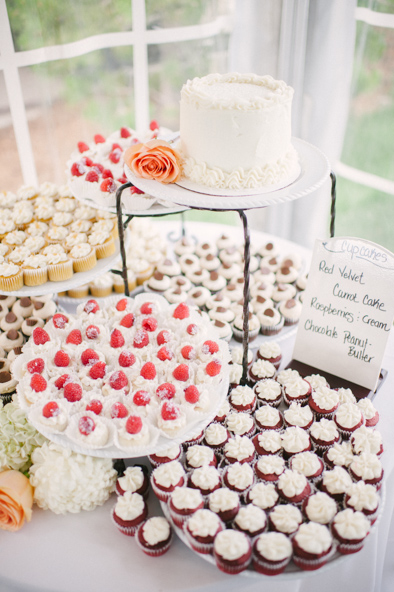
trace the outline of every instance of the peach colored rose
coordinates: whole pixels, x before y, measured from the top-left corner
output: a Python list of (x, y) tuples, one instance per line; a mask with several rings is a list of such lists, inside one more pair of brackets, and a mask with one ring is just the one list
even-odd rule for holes
[(181, 166), (182, 160), (180, 155), (168, 142), (160, 140), (150, 140), (144, 144), (142, 143), (134, 145), (127, 149), (124, 155), (124, 160), (126, 164), (136, 176), (161, 182), (166, 184), (176, 182), (181, 177)]
[(9, 531), (18, 531), (23, 525), (25, 520), (30, 521), (32, 513), (33, 497), (33, 489), (28, 478), (24, 476), (21, 472), (14, 470), (7, 470), (0, 473), (0, 528)]

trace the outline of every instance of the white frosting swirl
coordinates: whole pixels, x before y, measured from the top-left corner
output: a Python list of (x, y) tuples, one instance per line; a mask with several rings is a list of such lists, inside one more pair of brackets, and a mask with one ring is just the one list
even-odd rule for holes
[(263, 509), (267, 509), (273, 507), (276, 503), (279, 497), (277, 492), (273, 483), (257, 483), (250, 489), (249, 494), (249, 498), (252, 503), (257, 506)]
[(295, 506), (291, 504), (287, 504), (285, 505), (278, 505), (271, 511), (270, 515), (270, 519), (275, 527), (275, 529), (283, 533), (290, 534), (294, 533), (302, 522), (302, 515), (299, 509)]
[(322, 387), (318, 387), (315, 391), (313, 391), (311, 396), (313, 400), (320, 409), (326, 410), (330, 410), (335, 408), (339, 403), (339, 396), (337, 392), (325, 386)]
[(287, 423), (293, 426), (298, 426), (303, 428), (310, 424), (313, 419), (313, 415), (311, 409), (307, 406), (302, 406), (296, 402), (292, 402), (289, 407), (289, 408), (284, 411), (284, 417)]
[(177, 461), (171, 461), (171, 462), (163, 464), (154, 469), (152, 474), (155, 482), (160, 485), (168, 489), (169, 488), (178, 485), (180, 481), (185, 475), (184, 469), (181, 464)]
[(367, 510), (372, 512), (377, 509), (379, 502), (379, 496), (374, 486), (370, 484), (367, 484), (362, 481), (358, 481), (350, 486), (347, 491), (347, 495), (349, 498), (346, 503), (351, 506), (354, 510), (359, 511)]
[(338, 424), (345, 429), (349, 429), (353, 428), (362, 421), (363, 417), (362, 413), (360, 409), (356, 404), (350, 403), (342, 403), (338, 408), (335, 414), (335, 418)]
[(380, 461), (376, 455), (368, 452), (362, 452), (359, 456), (354, 458), (353, 462), (351, 463), (350, 468), (356, 476), (366, 481), (370, 480), (379, 479), (382, 475), (382, 465)]
[(237, 526), (242, 530), (252, 534), (256, 532), (265, 528), (266, 522), (267, 520), (265, 512), (257, 506), (252, 504), (248, 504), (247, 506), (241, 507), (234, 521)]
[(301, 524), (295, 536), (295, 539), (301, 549), (311, 554), (320, 555), (329, 551), (332, 545), (332, 537), (329, 530), (326, 526), (313, 522)]
[(368, 452), (374, 454), (379, 454), (382, 449), (382, 437), (379, 431), (365, 426), (362, 426), (353, 433), (351, 440), (351, 444), (355, 453), (359, 454), (363, 452)]
[(308, 451), (293, 455), (291, 459), (291, 469), (304, 475), (308, 477), (315, 475), (321, 471), (323, 467), (323, 464), (321, 460), (315, 453)]
[(275, 455), (264, 455), (258, 459), (257, 464), (257, 469), (264, 475), (281, 475), (285, 468), (285, 462), (283, 458)]
[(130, 521), (134, 520), (143, 514), (145, 506), (144, 498), (139, 494), (128, 491), (127, 490), (123, 496), (119, 496), (115, 506), (115, 514), (120, 518), (125, 521)]
[(279, 478), (278, 483), (278, 487), (283, 494), (288, 498), (292, 498), (301, 494), (305, 489), (308, 483), (305, 475), (299, 473), (290, 469), (286, 469)]
[(263, 358), (270, 359), (274, 359), (280, 356), (281, 354), (281, 349), (278, 343), (271, 341), (266, 341), (261, 344), (258, 351)]
[(205, 465), (196, 469), (192, 472), (191, 479), (192, 483), (198, 488), (204, 491), (209, 490), (213, 490), (220, 482), (220, 472), (213, 466)]
[(281, 394), (281, 389), (280, 384), (276, 381), (272, 379), (269, 379), (258, 382), (255, 387), (255, 391), (258, 397), (267, 401), (273, 401), (277, 399)]
[(348, 508), (338, 513), (334, 519), (334, 523), (335, 529), (341, 538), (346, 539), (350, 541), (355, 540), (362, 540), (368, 535), (370, 528), (370, 523), (363, 513), (362, 513)]
[(341, 444), (335, 443), (327, 452), (327, 459), (335, 465), (349, 467), (354, 457), (352, 446), (350, 442), (342, 442)]
[(279, 424), (281, 419), (281, 415), (277, 409), (268, 405), (264, 405), (258, 409), (255, 413), (255, 418), (259, 424), (260, 424), (264, 427), (273, 427)]
[(227, 467), (226, 473), (226, 477), (229, 484), (235, 488), (239, 490), (244, 490), (251, 486), (254, 480), (254, 475), (253, 470), (247, 463), (243, 463), (235, 462)]
[(253, 389), (247, 386), (242, 386), (240, 385), (231, 391), (230, 398), (232, 403), (236, 405), (243, 406), (248, 405), (254, 402), (255, 398), (255, 393), (254, 395)]
[(326, 378), (318, 374), (311, 374), (313, 375), (306, 376), (305, 379), (311, 385), (312, 389), (316, 390), (320, 387), (327, 387), (327, 383)]
[(327, 494), (323, 492), (317, 492), (309, 497), (306, 505), (305, 512), (309, 520), (322, 524), (328, 524), (333, 519), (337, 512), (337, 506), (335, 500)]
[(320, 440), (324, 442), (331, 442), (339, 438), (339, 434), (337, 430), (336, 425), (334, 421), (323, 418), (319, 421), (313, 422), (310, 428), (310, 433), (315, 440)]
[(309, 436), (305, 430), (297, 426), (291, 426), (284, 431), (282, 435), (282, 445), (285, 450), (290, 453), (295, 453), (304, 451), (310, 447), (310, 440)]
[(257, 540), (256, 547), (257, 550), (262, 557), (270, 561), (278, 562), (290, 558), (292, 553), (292, 545), (289, 538), (282, 533), (272, 532), (260, 534)]
[(325, 472), (323, 476), (323, 484), (326, 488), (331, 494), (341, 494), (345, 493), (352, 483), (352, 479), (351, 478), (345, 469), (339, 466), (335, 466), (333, 470)]
[(276, 368), (270, 361), (258, 359), (252, 364), (251, 371), (258, 379), (268, 378), (272, 378), (276, 372)]
[(170, 526), (167, 520), (163, 517), (159, 516), (154, 517), (150, 518), (143, 524), (142, 529), (143, 536), (148, 545), (153, 546), (165, 541), (169, 538), (170, 534)]
[(360, 400), (357, 404), (366, 420), (369, 420), (375, 417), (377, 411), (370, 399), (366, 398)]
[(301, 378), (295, 378), (297, 379), (286, 381), (285, 386), (286, 394), (292, 397), (297, 397), (302, 396), (307, 394), (311, 386), (306, 381)]
[(227, 426), (229, 430), (235, 434), (239, 435), (243, 435), (247, 433), (254, 428), (254, 423), (253, 419), (250, 414), (246, 413), (230, 413), (227, 417)]
[(278, 452), (282, 446), (282, 442), (280, 433), (273, 430), (269, 430), (262, 433), (258, 434), (257, 439), (260, 446), (263, 449), (267, 452), (274, 453)]
[(224, 487), (221, 488), (216, 490), (209, 495), (209, 509), (216, 513), (223, 512), (239, 507), (239, 498), (236, 492)]
[(141, 467), (136, 466), (134, 467), (127, 467), (122, 477), (118, 478), (118, 482), (123, 491), (128, 491), (135, 492), (142, 487), (145, 477)]
[(224, 559), (230, 561), (235, 561), (248, 553), (250, 549), (250, 545), (248, 537), (244, 533), (233, 530), (226, 529), (219, 532), (216, 537), (214, 543), (214, 551)]
[(186, 453), (186, 457), (187, 461), (190, 466), (195, 468), (212, 463), (214, 456), (212, 449), (207, 446), (199, 445), (194, 445), (189, 447)]
[(200, 491), (197, 489), (186, 487), (178, 487), (171, 493), (171, 502), (172, 506), (179, 510), (192, 510), (197, 508), (203, 504), (203, 498)]
[(195, 512), (189, 519), (187, 523), (187, 527), (191, 534), (195, 537), (200, 537), (204, 538), (209, 537), (214, 537), (221, 525), (221, 521), (215, 513), (207, 509), (200, 509)]
[(224, 453), (226, 457), (233, 458), (239, 461), (244, 460), (254, 455), (255, 450), (252, 442), (247, 436), (243, 436), (235, 435), (233, 438), (229, 439), (224, 448)]

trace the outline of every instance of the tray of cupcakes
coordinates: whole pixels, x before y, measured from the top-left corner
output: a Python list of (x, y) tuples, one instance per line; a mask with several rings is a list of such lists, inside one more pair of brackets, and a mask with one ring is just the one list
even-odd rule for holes
[(81, 205), (72, 196), (68, 186), (59, 187), (50, 183), (44, 183), (38, 188), (22, 186), (16, 194), (7, 191), (0, 196), (0, 292), (21, 296), (28, 296), (63, 291), (90, 280), (111, 268), (119, 257), (119, 241), (117, 237), (117, 221), (115, 215)]
[[(321, 568), (333, 566), (348, 555), (361, 551), (365, 541), (381, 514), (384, 503), (383, 470), (380, 458), (383, 451), (382, 437), (376, 428), (380, 416), (369, 398), (357, 400), (351, 390), (344, 388), (332, 389), (322, 375), (300, 376), (296, 370), (280, 369), (280, 345), (270, 352), (264, 343), (250, 359), (249, 384), (241, 387), (230, 373), (230, 392), (213, 421), (205, 429), (199, 441), (185, 442), (176, 455), (172, 449), (150, 458), (153, 468), (151, 485), (175, 531), (194, 552), (228, 574), (243, 574), (251, 577), (276, 576), (283, 578), (303, 577)], [(266, 378), (256, 379), (256, 366), (266, 368)], [(239, 359), (239, 352), (234, 352), (232, 359)]]
[(170, 306), (163, 296), (140, 294), (133, 298), (111, 297), (101, 306), (93, 298), (78, 306), (76, 315), (57, 313), (43, 326), (34, 329), (21, 354), (12, 365), (12, 371), (18, 382), (17, 390), (20, 403), (27, 411), (29, 421), (46, 437), (75, 451), (94, 456), (114, 458), (130, 458), (142, 456), (169, 446), (170, 442), (180, 442), (200, 435), (203, 429), (213, 418), (228, 393), (228, 344), (217, 336), (203, 316), (194, 308), (184, 304)]

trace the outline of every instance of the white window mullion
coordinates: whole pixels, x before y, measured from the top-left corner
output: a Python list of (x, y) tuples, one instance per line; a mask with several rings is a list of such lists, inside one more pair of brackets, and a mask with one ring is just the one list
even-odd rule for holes
[(132, 16), (133, 30), (135, 33), (135, 41), (133, 49), (134, 83), (135, 115), (135, 125), (137, 133), (144, 133), (148, 128), (150, 119), (149, 114), (149, 82), (148, 59), (146, 32), (146, 19), (145, 0), (132, 0)]
[(15, 61), (15, 51), (5, 2), (0, 2), (0, 50), (4, 63), (3, 69), (6, 89), (16, 142), (23, 175), (24, 183), (37, 186), (38, 182), (26, 112), (18, 68)]

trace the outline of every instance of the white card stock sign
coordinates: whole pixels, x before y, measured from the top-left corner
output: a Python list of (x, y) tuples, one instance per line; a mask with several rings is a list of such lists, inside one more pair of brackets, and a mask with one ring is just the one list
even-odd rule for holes
[(302, 314), (299, 323), (293, 355), (294, 359), (372, 390), (376, 388), (381, 368), (384, 352), (394, 317), (394, 255), (382, 247), (371, 242), (354, 238), (334, 238), (326, 241), (316, 241), (306, 289), (304, 293)]

